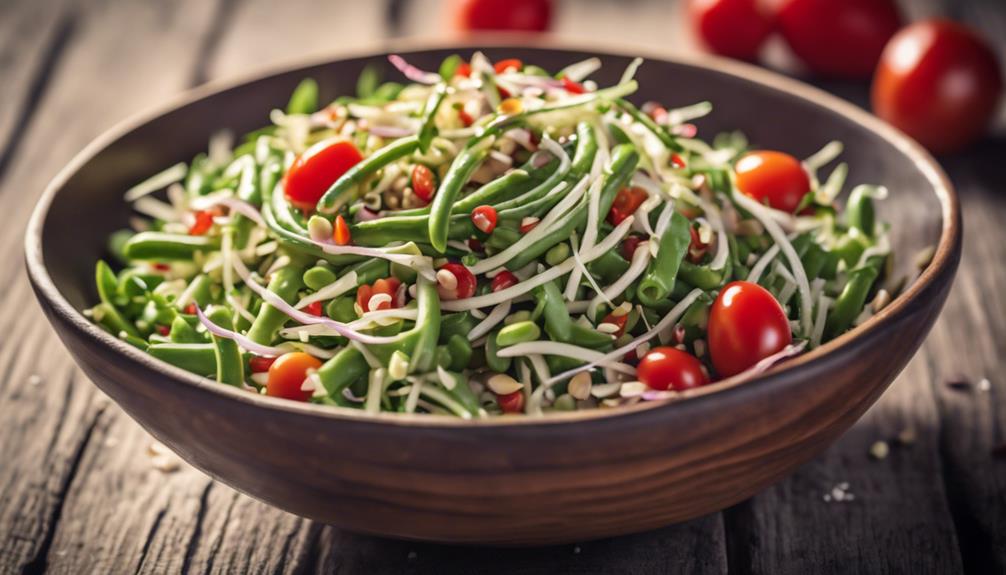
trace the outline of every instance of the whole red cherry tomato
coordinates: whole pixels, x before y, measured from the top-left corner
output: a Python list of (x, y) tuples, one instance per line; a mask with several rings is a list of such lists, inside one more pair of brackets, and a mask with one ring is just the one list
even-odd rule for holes
[(762, 359), (782, 350), (792, 342), (791, 328), (784, 310), (771, 293), (758, 284), (742, 281), (737, 281), (729, 284), (722, 289), (710, 311), (708, 326), (707, 343), (713, 366), (720, 377), (727, 377), (739, 373), (753, 366)]
[(285, 193), (291, 204), (305, 211), (313, 210), (319, 200), (333, 183), (353, 166), (362, 160), (362, 155), (352, 142), (340, 139), (330, 139), (316, 143), (295, 159), (284, 179)]
[(995, 54), (985, 41), (963, 26), (949, 21), (933, 20), (913, 24), (898, 32), (885, 49), (873, 83), (872, 102), (876, 114), (908, 134), (934, 152), (943, 153), (958, 150), (981, 135), (994, 115), (1003, 90), (1003, 77)]
[(641, 359), (637, 369), (637, 377), (650, 388), (658, 390), (671, 390), (680, 391), (701, 386), (709, 383), (709, 378), (700, 361), (691, 354), (672, 347), (656, 347), (651, 350)]
[(312, 396), (311, 392), (302, 390), (301, 388), (308, 375), (308, 370), (315, 370), (322, 366), (322, 362), (307, 353), (299, 352), (289, 352), (276, 359), (269, 368), (266, 389), (267, 396), (280, 397), (301, 401), (306, 401)]
[(799, 161), (791, 155), (776, 151), (753, 151), (742, 156), (735, 165), (736, 183), (739, 190), (746, 195), (775, 209), (791, 213), (795, 211), (801, 200), (810, 190), (810, 179)]
[(764, 42), (774, 27), (771, 13), (763, 7), (759, 0), (690, 0), (688, 6), (693, 28), (697, 36), (710, 51), (724, 56), (753, 61), (757, 56)]
[(457, 0), (456, 5), (457, 26), (462, 30), (500, 30), (545, 31), (551, 26), (552, 2), (548, 0)]
[(812, 72), (826, 76), (855, 79), (869, 78), (875, 68), (886, 43), (901, 26), (902, 19), (894, 0), (784, 0), (778, 8), (777, 21), (779, 29), (796, 56), (805, 63)]

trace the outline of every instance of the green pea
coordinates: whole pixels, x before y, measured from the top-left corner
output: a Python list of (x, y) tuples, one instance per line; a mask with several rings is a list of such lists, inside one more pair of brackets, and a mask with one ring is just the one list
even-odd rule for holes
[(327, 286), (336, 281), (337, 277), (333, 270), (327, 266), (316, 266), (307, 270), (303, 276), (303, 283), (310, 289), (317, 291)]
[(563, 242), (555, 245), (546, 252), (545, 259), (547, 264), (553, 266), (559, 265), (569, 257), (570, 253), (570, 249), (569, 245)]
[(535, 341), (541, 336), (541, 330), (535, 322), (527, 321), (521, 321), (506, 326), (502, 328), (496, 338), (496, 343), (501, 347), (505, 347), (524, 342)]

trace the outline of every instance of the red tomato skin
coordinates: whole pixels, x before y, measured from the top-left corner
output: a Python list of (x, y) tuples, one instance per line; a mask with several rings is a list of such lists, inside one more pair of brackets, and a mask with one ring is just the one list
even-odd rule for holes
[(790, 213), (794, 212), (799, 205), (801, 200), (810, 190), (810, 179), (800, 162), (791, 155), (775, 151), (754, 151), (746, 154), (740, 158), (735, 166), (737, 187), (744, 194), (775, 209)]
[(315, 144), (295, 159), (284, 178), (285, 195), (293, 205), (305, 211), (313, 210), (318, 201), (335, 181), (356, 164), (362, 160), (362, 155), (350, 141), (329, 139)]
[(269, 368), (266, 389), (266, 394), (275, 397), (281, 397), (298, 401), (308, 401), (313, 393), (301, 389), (303, 382), (306, 378), (308, 369), (317, 369), (323, 364), (318, 360), (305, 353), (299, 352), (292, 352), (283, 355), (276, 359)]
[(764, 42), (773, 29), (773, 18), (771, 13), (760, 6), (759, 0), (689, 0), (688, 11), (695, 34), (709, 51), (725, 56), (745, 60), (755, 60)]
[(656, 347), (651, 350), (641, 359), (637, 368), (637, 378), (652, 389), (681, 391), (698, 387), (709, 383), (709, 378), (699, 360), (691, 354), (673, 347)]
[(497, 400), (501, 410), (505, 413), (520, 413), (524, 411), (525, 398), (522, 389), (509, 394), (503, 395), (497, 395)]
[(778, 28), (794, 53), (813, 73), (824, 76), (851, 79), (867, 79), (873, 73), (885, 45), (901, 26), (902, 18), (894, 0), (784, 0), (778, 8), (777, 17)]
[(757, 284), (743, 281), (736, 281), (724, 286), (710, 310), (707, 338), (708, 347), (713, 366), (720, 377), (729, 377), (750, 368), (762, 359), (780, 351), (792, 342), (792, 334), (788, 320), (782, 307), (769, 291)]
[(884, 51), (872, 88), (872, 105), (877, 115), (908, 134), (935, 153), (947, 153), (959, 150), (982, 135), (995, 113), (1003, 91), (1003, 78), (997, 58), (986, 42), (964, 26), (945, 20), (932, 20), (912, 24), (896, 34)]
[(550, 26), (552, 14), (552, 2), (548, 0), (457, 0), (456, 5), (456, 25), (461, 30), (487, 30), (546, 31)]
[(435, 177), (431, 170), (427, 167), (418, 163), (413, 169), (411, 177), (411, 182), (414, 194), (422, 200), (425, 204), (431, 201), (436, 190)]

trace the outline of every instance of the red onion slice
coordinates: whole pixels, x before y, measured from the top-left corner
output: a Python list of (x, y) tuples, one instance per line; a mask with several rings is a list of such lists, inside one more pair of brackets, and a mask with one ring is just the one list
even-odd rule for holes
[(253, 341), (246, 336), (218, 325), (208, 319), (201, 308), (197, 304), (196, 313), (199, 321), (209, 332), (217, 336), (235, 341), (239, 346), (256, 355), (267, 357), (278, 357), (288, 351), (278, 347), (266, 346)]
[(387, 59), (407, 78), (418, 83), (430, 85), (436, 84), (440, 82), (441, 78), (438, 74), (422, 70), (406, 62), (404, 58), (396, 54), (390, 54)]

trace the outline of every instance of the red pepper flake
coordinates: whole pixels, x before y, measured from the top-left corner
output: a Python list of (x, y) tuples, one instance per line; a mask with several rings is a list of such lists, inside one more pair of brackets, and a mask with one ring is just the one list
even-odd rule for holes
[(305, 306), (304, 311), (312, 315), (319, 317), (323, 315), (323, 305), (321, 301), (315, 301)]
[(680, 169), (685, 168), (687, 164), (683, 157), (676, 153), (671, 155), (671, 163), (674, 168)]
[(351, 233), (347, 223), (342, 215), (338, 215), (335, 220), (333, 228), (333, 241), (338, 245), (342, 246), (349, 245), (351, 241)]
[(454, 77), (470, 77), (471, 73), (471, 65), (467, 62), (462, 62), (458, 64), (458, 65), (454, 73)]
[(211, 228), (213, 224), (213, 213), (205, 210), (201, 210), (193, 212), (194, 218), (194, 222), (189, 229), (189, 235), (198, 236), (205, 235)]
[(484, 233), (489, 234), (495, 229), (498, 219), (497, 211), (491, 205), (480, 205), (471, 212), (471, 219), (475, 227)]
[(564, 89), (568, 92), (572, 94), (583, 94), (586, 92), (586, 88), (581, 84), (563, 76), (561, 80)]

